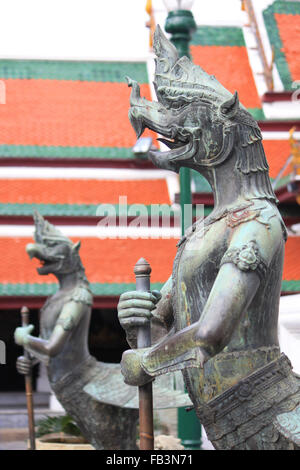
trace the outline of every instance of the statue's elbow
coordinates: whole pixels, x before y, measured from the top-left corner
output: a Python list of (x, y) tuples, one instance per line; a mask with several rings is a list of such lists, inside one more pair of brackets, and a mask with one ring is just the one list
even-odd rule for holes
[(198, 346), (205, 349), (212, 356), (216, 354), (222, 350), (224, 346), (223, 343), (224, 338), (222, 338), (222, 333), (214, 328), (208, 325), (200, 325), (197, 331), (196, 336), (196, 342)]
[(57, 344), (53, 345), (49, 345), (46, 349), (47, 355), (51, 358), (55, 357), (56, 356), (61, 352), (63, 345)]

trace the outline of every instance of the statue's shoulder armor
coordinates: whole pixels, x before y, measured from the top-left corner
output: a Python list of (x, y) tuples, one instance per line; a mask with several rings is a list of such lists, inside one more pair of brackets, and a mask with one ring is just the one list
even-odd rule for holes
[(229, 248), (224, 255), (221, 261), (221, 266), (226, 263), (232, 263), (236, 265), (240, 270), (245, 272), (250, 271), (256, 271), (260, 278), (264, 278), (266, 274), (267, 268), (267, 263), (263, 258), (260, 252), (259, 246), (255, 240), (250, 240), (250, 241), (240, 246), (234, 246)]
[(85, 304), (86, 305), (91, 306), (93, 303), (93, 296), (91, 290), (87, 287), (89, 286), (82, 285), (78, 285), (73, 291), (71, 295), (69, 300), (72, 301)]
[(249, 222), (254, 221), (262, 227), (264, 226), (268, 231), (278, 231), (285, 241), (287, 237), (286, 228), (277, 207), (269, 201), (256, 199), (250, 202), (245, 206), (232, 209), (226, 215), (226, 222), (228, 227), (234, 228)]
[[(93, 301), (93, 297), (91, 292), (87, 286), (81, 285), (76, 287), (75, 287), (68, 299), (66, 300), (65, 305), (72, 302), (80, 303), (86, 305), (91, 306)], [(77, 325), (79, 321), (81, 316), (77, 309), (68, 309), (61, 314), (56, 323), (56, 325), (61, 325), (65, 331), (69, 331), (73, 329)]]
[(277, 208), (265, 201), (254, 201), (252, 211), (257, 213), (256, 217), (246, 221), (233, 228), (234, 231), (227, 250), (222, 259), (220, 265), (227, 263), (233, 263), (242, 271), (256, 271), (260, 278), (263, 279), (267, 273), (267, 269), (271, 262), (275, 254), (281, 252), (284, 246), (285, 238), (281, 217), (278, 214)]

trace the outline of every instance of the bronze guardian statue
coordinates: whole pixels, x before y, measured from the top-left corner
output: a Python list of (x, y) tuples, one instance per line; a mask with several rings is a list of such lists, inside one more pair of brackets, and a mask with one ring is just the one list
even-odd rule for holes
[(167, 152), (151, 151), (150, 158), (158, 167), (178, 172), (182, 166), (196, 170), (210, 182), (214, 196), (214, 210), (205, 220), (196, 222), (179, 241), (172, 274), (161, 291), (161, 298), (150, 293), (129, 292), (121, 296), (118, 309), (120, 322), (125, 329), (131, 346), (136, 348), (136, 328), (148, 317), (158, 320), (169, 330), (168, 334), (152, 347), (127, 351), (123, 354), (122, 367), (126, 384), (140, 385), (166, 372), (181, 370), (191, 399), (210, 440), (216, 449), (296, 449), (300, 444), (300, 379), (292, 370), (289, 359), (280, 352), (278, 337), (278, 315), (286, 230), (276, 204), (276, 198), (271, 187), (261, 133), (257, 123), (239, 101), (237, 93), (233, 95), (215, 79), (185, 57), (179, 58), (176, 49), (164, 36), (158, 26), (153, 44), (156, 56), (155, 86), (158, 102), (150, 102), (140, 96), (139, 86), (135, 81), (127, 79), (132, 88), (129, 117), (138, 137), (146, 127), (163, 136), (162, 141), (171, 149)]
[[(136, 409), (127, 409), (107, 403), (104, 397), (97, 400), (85, 391), (85, 387), (94, 384), (98, 385), (100, 396), (102, 391), (110, 392), (113, 404), (113, 392), (120, 388), (120, 365), (98, 362), (90, 355), (88, 347), (88, 336), (93, 298), (89, 283), (79, 255), (80, 243), (74, 243), (40, 215), (37, 212), (34, 216), (35, 222), (35, 242), (27, 245), (26, 250), (31, 259), (35, 257), (41, 261), (41, 266), (37, 269), (40, 275), (54, 274), (60, 284), (56, 293), (48, 298), (40, 312), (40, 337), (32, 336), (33, 325), (17, 328), (15, 332), (15, 342), (27, 349), (34, 358), (45, 363), (51, 388), (67, 413), (73, 417), (86, 439), (97, 449), (135, 449), (137, 420), (138, 416)], [(17, 364), (19, 372), (27, 373), (30, 364), (21, 357)]]

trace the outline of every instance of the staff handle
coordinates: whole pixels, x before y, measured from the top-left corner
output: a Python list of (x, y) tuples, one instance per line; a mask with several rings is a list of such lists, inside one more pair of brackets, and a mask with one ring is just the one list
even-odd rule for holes
[[(153, 410), (153, 401), (152, 382), (151, 382), (139, 387), (139, 411), (140, 433), (140, 450), (154, 450)], [(145, 259), (142, 258), (135, 264), (134, 271), (136, 279), (136, 290), (142, 292), (150, 292), (150, 278), (151, 268), (149, 264)], [(151, 329), (150, 320), (144, 325), (139, 327), (137, 337), (137, 348), (145, 348), (151, 346)]]
[[(33, 401), (32, 384), (32, 374), (30, 370), (29, 374), (25, 374), (25, 388), (28, 416), (28, 424), (29, 434), (30, 446), (30, 450), (35, 450), (35, 438), (34, 415)], [(21, 309), (22, 326), (25, 327), (29, 325), (29, 310), (25, 305)], [(24, 348), (24, 356), (29, 359), (30, 355), (29, 352)]]

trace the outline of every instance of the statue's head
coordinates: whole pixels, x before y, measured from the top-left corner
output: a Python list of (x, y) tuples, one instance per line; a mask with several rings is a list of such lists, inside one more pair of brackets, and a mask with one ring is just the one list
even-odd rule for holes
[(26, 251), (31, 258), (35, 257), (40, 260), (41, 265), (37, 270), (39, 274), (44, 275), (50, 274), (61, 275), (71, 273), (83, 268), (79, 255), (80, 242), (74, 243), (66, 237), (56, 228), (42, 217), (38, 212), (35, 212), (34, 217), (35, 227), (35, 231), (34, 235), (35, 243), (31, 243), (26, 246)]
[(178, 172), (183, 165), (197, 170), (213, 168), (225, 161), (232, 151), (238, 129), (243, 134), (242, 143), (248, 144), (261, 140), (261, 134), (257, 123), (239, 101), (237, 92), (233, 95), (220, 84), (214, 76), (208, 74), (200, 67), (195, 65), (186, 57), (179, 58), (176, 48), (166, 38), (158, 25), (155, 33), (154, 42), (154, 50), (157, 57), (154, 84), (158, 101), (150, 102), (140, 96), (139, 85), (135, 81), (128, 79), (129, 86), (132, 86), (129, 115), (130, 121), (139, 137), (146, 127), (155, 131), (164, 137), (160, 139), (171, 149), (167, 152), (151, 151), (150, 157), (157, 166)]

